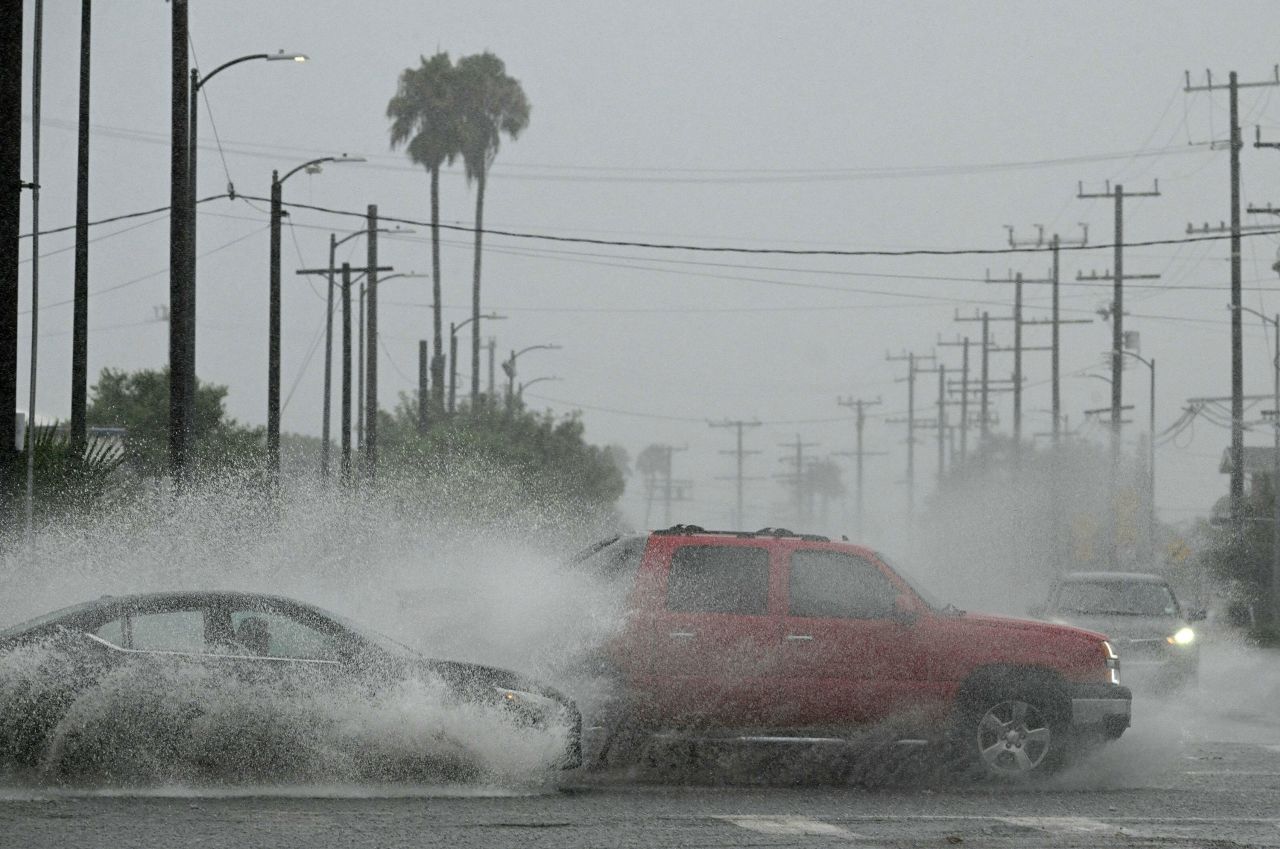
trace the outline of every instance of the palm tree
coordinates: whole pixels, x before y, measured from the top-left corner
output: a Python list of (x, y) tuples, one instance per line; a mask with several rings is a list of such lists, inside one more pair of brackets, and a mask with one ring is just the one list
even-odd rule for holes
[(405, 69), (400, 75), (396, 94), (388, 103), (386, 114), (391, 121), (390, 140), (392, 149), (404, 145), (410, 160), (425, 167), (430, 177), (432, 252), (433, 316), (432, 399), (437, 410), (444, 407), (445, 365), (443, 353), (439, 234), (439, 174), (442, 167), (455, 161), (461, 150), (457, 102), (457, 73), (447, 53), (442, 50), (429, 59), (421, 57), (421, 67)]
[(456, 65), (460, 93), (459, 112), (461, 131), (461, 150), (468, 185), (474, 180), (477, 188), (473, 285), (471, 396), (473, 404), (478, 401), (480, 381), (480, 295), (483, 211), (487, 174), (496, 156), (504, 133), (514, 141), (529, 122), (530, 105), (518, 81), (506, 74), (504, 62), (495, 55), (487, 52), (461, 58)]

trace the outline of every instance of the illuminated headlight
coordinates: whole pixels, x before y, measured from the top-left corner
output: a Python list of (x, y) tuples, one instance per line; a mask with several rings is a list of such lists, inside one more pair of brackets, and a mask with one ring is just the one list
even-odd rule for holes
[(1195, 632), (1189, 627), (1183, 627), (1172, 635), (1167, 637), (1166, 640), (1169, 644), (1184, 646), (1191, 644), (1196, 638)]
[(542, 722), (549, 718), (557, 715), (560, 707), (559, 703), (553, 699), (531, 692), (504, 688), (495, 686), (494, 690), (503, 705), (517, 712), (522, 718), (535, 723)]
[(1105, 664), (1108, 670), (1110, 684), (1120, 685), (1120, 662), (1118, 656), (1109, 642), (1104, 640), (1102, 644), (1105, 658)]

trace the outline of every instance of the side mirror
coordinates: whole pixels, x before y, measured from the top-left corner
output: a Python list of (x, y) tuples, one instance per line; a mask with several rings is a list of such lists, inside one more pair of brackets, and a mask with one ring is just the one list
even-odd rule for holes
[(1207, 620), (1207, 610), (1203, 608), (1198, 608), (1192, 610), (1187, 613), (1187, 618), (1189, 622), (1195, 622)]

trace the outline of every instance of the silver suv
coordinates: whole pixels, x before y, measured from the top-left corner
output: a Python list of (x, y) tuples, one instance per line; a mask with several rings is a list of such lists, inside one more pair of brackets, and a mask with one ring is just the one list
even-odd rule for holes
[(1154, 691), (1192, 684), (1197, 680), (1199, 661), (1199, 636), (1191, 624), (1206, 618), (1203, 610), (1183, 611), (1165, 578), (1155, 574), (1110, 572), (1077, 572), (1064, 575), (1052, 588), (1046, 604), (1032, 609), (1033, 616), (1105, 633), (1119, 655), (1124, 682), (1136, 691)]

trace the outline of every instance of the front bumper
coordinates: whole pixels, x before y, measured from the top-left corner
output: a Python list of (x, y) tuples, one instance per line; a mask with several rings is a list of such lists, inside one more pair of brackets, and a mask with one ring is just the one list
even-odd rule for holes
[(1076, 684), (1071, 692), (1071, 725), (1078, 730), (1094, 731), (1101, 730), (1109, 740), (1119, 737), (1130, 724), (1132, 695), (1128, 687), (1111, 684)]

